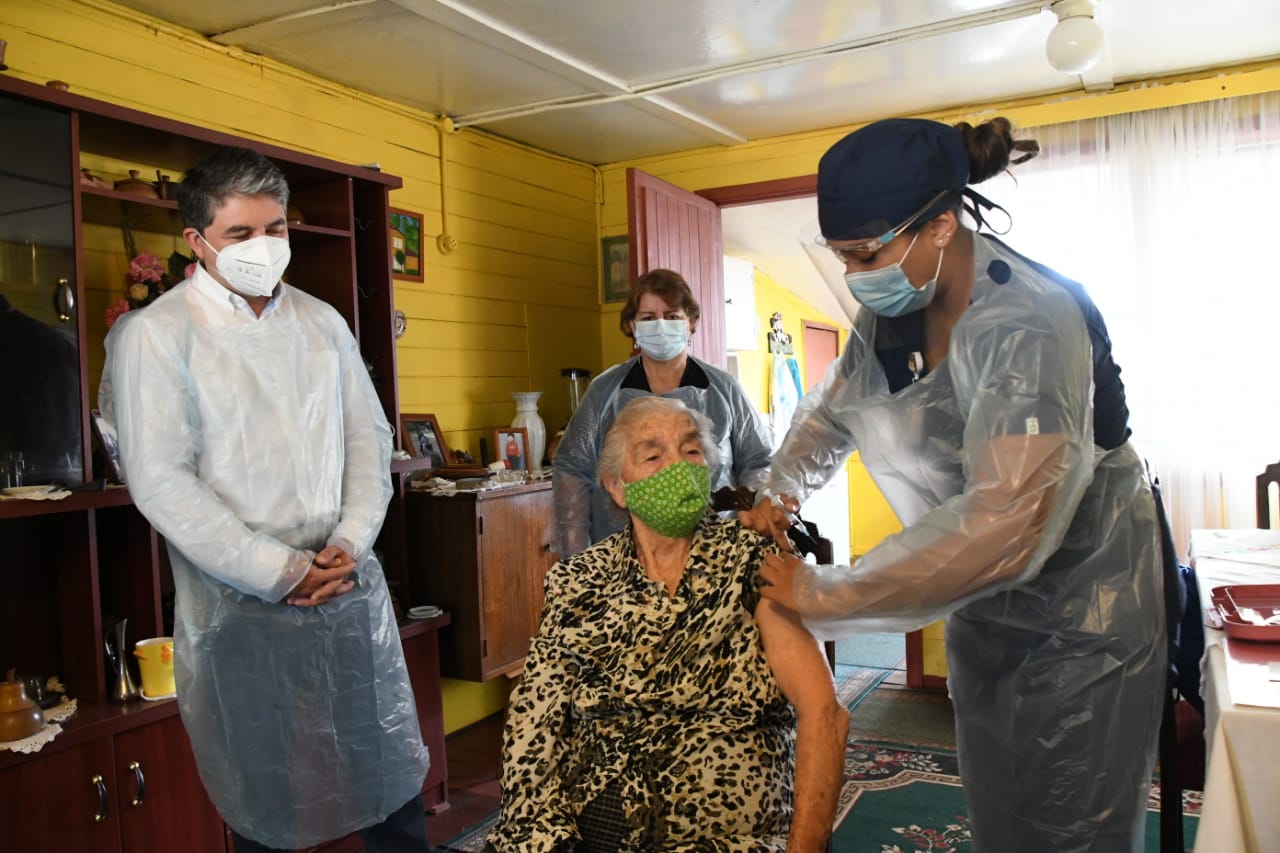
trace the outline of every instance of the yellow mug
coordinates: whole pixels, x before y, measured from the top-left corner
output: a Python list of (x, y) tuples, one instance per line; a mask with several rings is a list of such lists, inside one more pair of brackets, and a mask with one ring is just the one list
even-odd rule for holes
[(165, 698), (173, 696), (176, 692), (174, 680), (173, 657), (173, 637), (156, 637), (137, 642), (134, 653), (139, 661), (143, 697), (149, 699)]

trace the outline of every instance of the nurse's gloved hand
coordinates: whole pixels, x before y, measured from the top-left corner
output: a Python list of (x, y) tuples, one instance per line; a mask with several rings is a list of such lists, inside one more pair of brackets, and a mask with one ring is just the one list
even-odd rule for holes
[(306, 575), (290, 593), (286, 603), (296, 606), (313, 606), (324, 603), (345, 594), (354, 588), (354, 581), (349, 578), (357, 566), (354, 557), (338, 545), (329, 545), (317, 554)]
[(758, 589), (761, 595), (791, 610), (796, 610), (794, 583), (796, 569), (804, 563), (795, 554), (785, 553), (766, 554), (759, 574), (764, 584)]
[(799, 509), (799, 501), (787, 495), (779, 495), (761, 499), (751, 510), (738, 512), (738, 520), (743, 526), (772, 537), (782, 549), (789, 552), (795, 550), (786, 532), (795, 520), (795, 514)]

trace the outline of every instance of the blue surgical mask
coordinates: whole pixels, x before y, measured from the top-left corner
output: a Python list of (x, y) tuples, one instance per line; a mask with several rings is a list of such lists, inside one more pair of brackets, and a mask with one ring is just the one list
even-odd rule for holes
[(689, 321), (685, 319), (673, 320), (660, 319), (656, 320), (635, 321), (634, 330), (635, 341), (645, 355), (656, 361), (664, 362), (673, 359), (687, 348), (690, 334)]
[(902, 316), (927, 306), (933, 300), (943, 252), (939, 252), (938, 267), (933, 278), (919, 288), (912, 286), (901, 265), (914, 246), (920, 232), (916, 233), (901, 260), (881, 269), (846, 274), (845, 279), (851, 293), (858, 302), (877, 315), (892, 317)]

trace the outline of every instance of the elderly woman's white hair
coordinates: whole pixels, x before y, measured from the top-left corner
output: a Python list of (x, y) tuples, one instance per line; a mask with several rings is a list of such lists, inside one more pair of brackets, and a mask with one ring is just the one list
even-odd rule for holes
[(678, 412), (686, 414), (698, 431), (705, 459), (709, 466), (714, 466), (718, 461), (718, 447), (714, 439), (712, 422), (702, 413), (690, 408), (680, 400), (659, 396), (644, 396), (633, 400), (624, 407), (613, 422), (605, 436), (595, 472), (602, 483), (608, 478), (620, 478), (625, 454), (633, 439), (632, 430), (638, 422), (647, 416), (659, 412)]

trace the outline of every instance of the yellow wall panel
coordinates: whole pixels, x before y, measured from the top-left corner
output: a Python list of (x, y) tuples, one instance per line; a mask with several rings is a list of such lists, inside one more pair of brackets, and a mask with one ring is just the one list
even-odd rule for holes
[(623, 334), (619, 325), (621, 312), (625, 303), (610, 303), (602, 306), (599, 324), (602, 343), (602, 357), (601, 362), (605, 367), (620, 363), (630, 358), (634, 345), (632, 339)]
[[(493, 299), (449, 293), (434, 293), (427, 291), (425, 287), (403, 286), (397, 296), (397, 306), (411, 317), (434, 320), (448, 320), (464, 323), (523, 326), (525, 322), (525, 312), (522, 305)], [(411, 326), (409, 334), (416, 333)]]
[(946, 678), (948, 671), (946, 656), (944, 636), (944, 624), (941, 620), (922, 628), (922, 653), (923, 665), (922, 670), (924, 675)]
[(855, 452), (851, 457), (848, 467), (850, 482), (850, 546), (852, 554), (859, 556), (864, 555), (886, 537), (901, 530), (901, 523), (875, 484), (866, 468), (862, 463), (859, 454)]
[[(503, 375), (528, 376), (525, 350), (528, 345), (523, 322), (516, 324), (493, 322), (473, 322), (450, 319), (439, 320), (417, 319), (409, 315), (408, 331), (402, 342), (403, 349), (398, 368), (401, 377), (431, 376), (446, 380), (463, 378), (456, 374), (441, 373), (432, 353), (449, 348), (461, 352), (493, 352), (501, 355), (506, 371)], [(473, 372), (465, 375), (474, 376), (484, 375)], [(424, 346), (412, 346), (421, 342)]]
[[(397, 282), (397, 294), (416, 290), (431, 294), (452, 294), (499, 301), (511, 298), (513, 288), (529, 300), (520, 305), (554, 305), (568, 309), (590, 308), (594, 313), (598, 304), (595, 290), (577, 281), (556, 282), (528, 279), (526, 270), (522, 272), (518, 259), (511, 258), (506, 271), (496, 271), (487, 265), (446, 265), (443, 261), (435, 265), (428, 261), (427, 276), (430, 280), (425, 284)], [(460, 254), (469, 251), (465, 246), (459, 250)]]
[(774, 312), (782, 312), (784, 330), (792, 336), (793, 354), (800, 366), (803, 380), (804, 366), (803, 321), (808, 320), (839, 327), (832, 318), (816, 310), (761, 270), (755, 269), (755, 297), (759, 331), (756, 350), (738, 351), (739, 373), (744, 389), (760, 412), (770, 412), (770, 387), (772, 379), (772, 355), (768, 350), (767, 340), (770, 329), (770, 318)]

